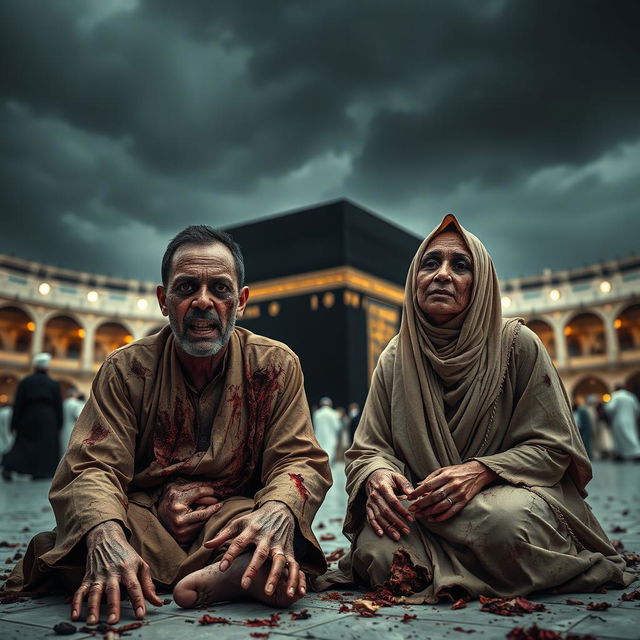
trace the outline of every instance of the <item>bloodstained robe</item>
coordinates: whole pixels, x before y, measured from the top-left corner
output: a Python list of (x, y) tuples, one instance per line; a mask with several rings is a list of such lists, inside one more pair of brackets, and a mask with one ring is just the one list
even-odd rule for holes
[[(296, 554), (304, 570), (316, 575), (327, 569), (324, 558), (310, 524), (332, 481), (326, 453), (320, 449), (313, 433), (303, 385), (303, 377), (297, 356), (283, 344), (236, 327), (231, 336), (221, 374), (198, 394), (184, 375), (171, 329), (167, 327), (158, 333), (120, 348), (108, 357), (94, 379), (91, 396), (78, 420), (67, 451), (53, 479), (50, 498), (57, 522), (56, 532), (36, 536), (6, 585), (9, 589), (35, 590), (43, 587), (56, 572), (69, 587), (77, 586), (83, 575), (86, 552), (82, 540), (89, 530), (103, 522), (116, 519), (123, 527), (131, 544), (149, 565), (155, 581), (170, 586), (185, 575), (217, 560), (222, 551), (202, 548), (202, 542), (213, 537), (234, 518), (244, 515), (272, 499), (285, 503), (295, 516), (297, 535)], [(157, 518), (156, 505), (165, 483), (177, 479), (214, 481), (215, 495), (225, 505), (210, 518), (189, 549), (181, 548)]]

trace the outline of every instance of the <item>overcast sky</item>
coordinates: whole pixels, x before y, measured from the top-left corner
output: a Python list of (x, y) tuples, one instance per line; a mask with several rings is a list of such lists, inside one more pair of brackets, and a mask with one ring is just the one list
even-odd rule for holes
[(343, 196), (422, 236), (450, 211), (487, 244), (502, 278), (579, 266), (640, 251), (640, 1), (532, 0), (351, 1), (73, 0), (0, 0), (1, 76), (0, 252), (99, 274), (157, 280), (161, 255), (169, 238), (187, 224), (230, 225)]

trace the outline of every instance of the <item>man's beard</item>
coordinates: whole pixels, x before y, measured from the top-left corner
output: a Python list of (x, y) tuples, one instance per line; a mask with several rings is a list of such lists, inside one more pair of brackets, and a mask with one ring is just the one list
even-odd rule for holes
[[(180, 346), (188, 355), (196, 357), (207, 357), (215, 355), (221, 351), (226, 345), (235, 327), (236, 321), (236, 313), (237, 305), (234, 306), (228, 323), (223, 332), (221, 329), (220, 317), (214, 313), (195, 310), (185, 318), (182, 333), (179, 332), (178, 324), (174, 317), (169, 316), (169, 324)], [(189, 324), (192, 319), (208, 321), (212, 322), (220, 335), (213, 341), (205, 340), (199, 340), (194, 342), (188, 335)]]

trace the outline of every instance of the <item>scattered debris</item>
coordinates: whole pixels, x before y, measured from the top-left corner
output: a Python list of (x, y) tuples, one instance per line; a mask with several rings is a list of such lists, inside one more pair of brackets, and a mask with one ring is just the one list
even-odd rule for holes
[(343, 601), (343, 597), (340, 593), (336, 592), (327, 592), (320, 597), (321, 600), (328, 601), (338, 601), (342, 602)]
[(453, 631), (455, 631), (468, 634), (474, 633), (477, 631), (473, 629), (465, 629), (461, 627), (458, 626), (453, 628)]
[(612, 529), (612, 533), (626, 533), (627, 531), (627, 529), (619, 525), (615, 525)]
[(353, 601), (353, 610), (357, 612), (361, 617), (372, 617), (376, 615), (376, 611), (382, 606), (368, 599), (360, 599)]
[(624, 601), (640, 600), (640, 589), (636, 589), (628, 593), (623, 593), (620, 598)]
[(640, 564), (640, 555), (636, 552), (626, 552), (622, 554), (622, 556), (626, 563), (628, 567), (635, 567)]
[(307, 609), (304, 609), (299, 612), (291, 612), (290, 616), (292, 621), (293, 620), (303, 620), (308, 619), (312, 617), (310, 613), (309, 613)]
[(320, 539), (322, 541), (329, 541), (337, 539), (335, 538), (337, 537), (333, 534), (331, 533), (321, 534)]
[(11, 543), (7, 541), (0, 541), (0, 548), (15, 548), (20, 546), (20, 543)]
[(622, 516), (627, 516), (629, 513), (630, 512), (629, 509), (624, 509), (622, 512)]
[(322, 529), (326, 528), (326, 526), (324, 522), (319, 522), (313, 526), (317, 529)]
[(568, 634), (564, 636), (560, 633), (556, 631), (541, 628), (534, 624), (530, 628), (516, 627), (511, 630), (507, 636), (507, 640), (597, 640), (593, 635)]
[(163, 601), (163, 605), (168, 605), (172, 603), (172, 599), (170, 598), (165, 598)]
[(259, 627), (263, 626), (272, 627), (279, 627), (280, 613), (274, 613), (267, 619), (252, 619), (244, 621), (244, 626), (255, 627)]
[(534, 603), (523, 597), (519, 596), (512, 598), (492, 598), (481, 595), (479, 597), (481, 605), (481, 611), (503, 616), (516, 616), (531, 613), (535, 611), (546, 611), (545, 605)]
[(575, 606), (582, 605), (586, 604), (582, 601), (570, 598), (569, 598), (565, 600), (565, 603), (571, 605), (577, 605)]
[(22, 533), (30, 532), (30, 528), (28, 526), (24, 526), (21, 530), (21, 534)]
[(255, 638), (267, 638), (269, 637), (269, 633), (267, 632), (250, 632), (250, 637)]
[(625, 549), (624, 545), (622, 541), (617, 539), (611, 539), (610, 541), (612, 545), (615, 549), (619, 551)]
[(413, 620), (417, 619), (417, 615), (412, 615), (405, 613), (401, 621), (403, 623), (408, 623), (412, 620)]
[(353, 610), (346, 604), (342, 604), (339, 609), (338, 612), (341, 613), (350, 612)]
[(53, 627), (53, 631), (58, 635), (71, 635), (77, 633), (77, 627), (69, 622), (63, 622), (56, 623)]
[(463, 598), (461, 598), (457, 600), (451, 605), (451, 609), (457, 610), (458, 609), (466, 608), (467, 606), (467, 602), (468, 601)]
[(0, 604), (12, 604), (16, 603), (25, 602), (29, 599), (23, 595), (19, 593), (6, 592), (2, 591), (0, 594)]
[(611, 606), (609, 603), (605, 602), (591, 602), (586, 606), (587, 610), (597, 611), (601, 611), (606, 610)]
[(201, 625), (222, 624), (229, 624), (232, 622), (228, 619), (223, 617), (215, 617), (205, 614), (198, 621)]

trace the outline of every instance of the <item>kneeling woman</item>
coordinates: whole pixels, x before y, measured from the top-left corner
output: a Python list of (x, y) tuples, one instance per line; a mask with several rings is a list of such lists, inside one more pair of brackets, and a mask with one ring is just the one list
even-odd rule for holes
[(376, 586), (388, 580), (394, 555), (413, 562), (421, 579), (409, 602), (435, 602), (442, 596), (514, 596), (549, 589), (559, 592), (592, 591), (606, 584), (623, 587), (633, 579), (584, 500), (591, 470), (561, 382), (542, 343), (519, 319), (502, 320), (498, 281), (492, 261), (481, 241), (460, 226), (450, 215), (425, 239), (411, 264), (407, 278), (401, 328), (380, 357), (354, 443), (346, 455), (349, 500), (345, 528), (353, 544), (337, 570), (320, 579), (320, 588), (344, 581)]

